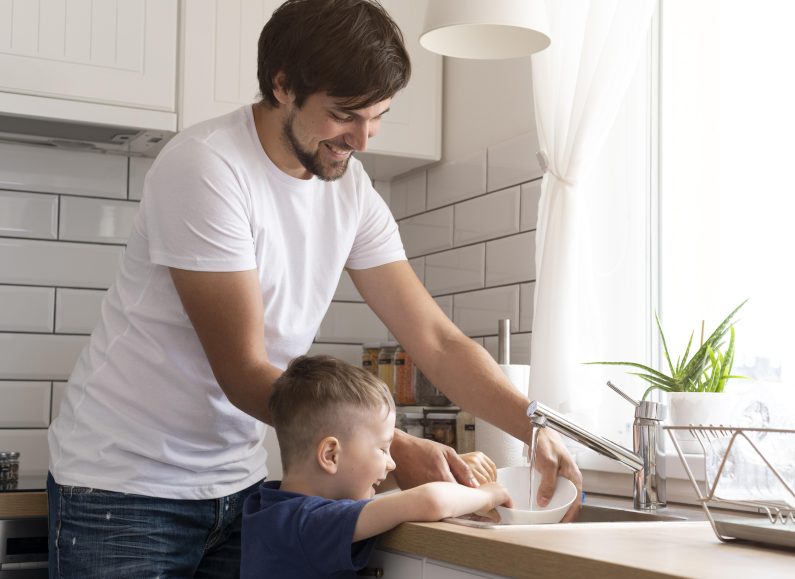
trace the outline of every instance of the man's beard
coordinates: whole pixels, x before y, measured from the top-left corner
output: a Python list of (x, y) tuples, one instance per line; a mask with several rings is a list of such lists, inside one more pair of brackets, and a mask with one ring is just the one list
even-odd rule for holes
[(347, 169), (348, 163), (350, 156), (341, 161), (334, 161), (324, 166), (320, 156), (320, 147), (325, 146), (324, 142), (321, 142), (316, 152), (312, 153), (302, 148), (293, 130), (293, 125), (295, 114), (294, 112), (283, 122), (283, 138), (301, 164), (306, 170), (320, 179), (326, 181), (333, 181), (341, 178)]

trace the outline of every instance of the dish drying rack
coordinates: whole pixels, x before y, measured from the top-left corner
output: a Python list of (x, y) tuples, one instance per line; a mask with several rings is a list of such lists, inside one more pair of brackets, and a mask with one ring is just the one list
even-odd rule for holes
[[(785, 435), (785, 439), (795, 448), (795, 429), (736, 427), (706, 425), (690, 426), (664, 426), (673, 444), (702, 507), (717, 537), (723, 542), (746, 541), (758, 542), (795, 549), (795, 483), (786, 479), (757, 443), (768, 435)], [(724, 498), (719, 495), (721, 477), (726, 474), (730, 456), (740, 443), (747, 443), (754, 454), (782, 486), (777, 490), (782, 496), (761, 498), (756, 500)], [(703, 485), (698, 482), (686, 459), (677, 436), (678, 432), (689, 433), (699, 444), (703, 452), (704, 462), (704, 480)], [(723, 517), (716, 518), (710, 510), (710, 506), (717, 508), (724, 506), (732, 506), (755, 510), (762, 516)], [(709, 480), (707, 462), (710, 452), (714, 453), (715, 445), (719, 440), (726, 444), (725, 449), (719, 449), (718, 464), (713, 480)]]

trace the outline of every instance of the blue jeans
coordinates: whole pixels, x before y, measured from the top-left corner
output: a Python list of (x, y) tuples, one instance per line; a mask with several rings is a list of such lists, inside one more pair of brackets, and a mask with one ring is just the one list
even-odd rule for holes
[(235, 578), (239, 576), (242, 509), (245, 498), (257, 489), (259, 483), (232, 495), (218, 499), (198, 500), (166, 499), (87, 488), (57, 485), (50, 473), (47, 483), (49, 515), (49, 577), (69, 579), (144, 578)]

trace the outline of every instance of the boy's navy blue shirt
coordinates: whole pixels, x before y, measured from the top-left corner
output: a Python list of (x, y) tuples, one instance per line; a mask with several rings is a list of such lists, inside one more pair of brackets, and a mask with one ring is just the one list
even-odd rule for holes
[(281, 481), (266, 481), (261, 484), (257, 492), (250, 495), (244, 503), (242, 528), (241, 579), (268, 578), (354, 578), (357, 570), (365, 566), (375, 545), (375, 537), (354, 543), (353, 535), (360, 512), (369, 500), (335, 500), (314, 496), (309, 496), (280, 490)]

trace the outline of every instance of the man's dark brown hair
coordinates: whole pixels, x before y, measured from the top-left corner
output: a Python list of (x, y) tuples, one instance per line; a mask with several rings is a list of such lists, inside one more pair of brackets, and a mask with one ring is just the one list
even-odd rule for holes
[(367, 107), (392, 97), (408, 83), (410, 75), (410, 60), (404, 45), (401, 30), (376, 0), (287, 0), (273, 14), (262, 30), (258, 47), (258, 80), (263, 101), (273, 106), (279, 105), (273, 94), (275, 76), (282, 71), (286, 76), (284, 88), (294, 93), (297, 107), (301, 107), (308, 96), (318, 92), (326, 92), (330, 96), (341, 99), (346, 108), (354, 109)]

